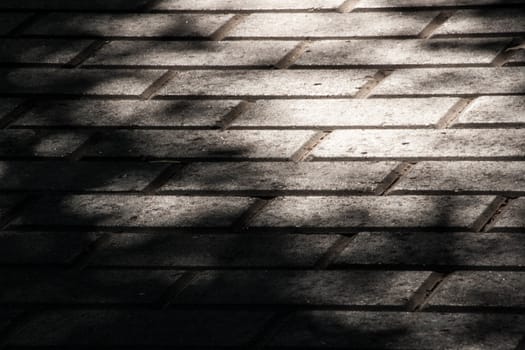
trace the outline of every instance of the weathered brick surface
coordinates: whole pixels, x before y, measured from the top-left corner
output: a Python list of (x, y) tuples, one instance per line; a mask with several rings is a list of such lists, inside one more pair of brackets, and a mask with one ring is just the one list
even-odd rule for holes
[(87, 134), (67, 132), (41, 132), (30, 130), (0, 130), (0, 157), (49, 157), (65, 157), (73, 152), (87, 140)]
[(495, 223), (495, 229), (501, 228), (516, 229), (521, 229), (525, 228), (525, 197), (521, 197), (512, 201), (504, 211), (501, 216)]
[(24, 13), (3, 13), (1, 14), (0, 15), (0, 34), (3, 35), (7, 34), (12, 30), (14, 29), (26, 19), (28, 18), (30, 14)]
[(49, 64), (62, 64), (66, 63), (78, 54), (82, 50), (88, 46), (91, 42), (84, 40), (71, 40), (49, 39), (42, 40), (38, 39), (0, 39), (0, 63)]
[(24, 9), (47, 10), (62, 10), (66, 9), (71, 10), (129, 10), (138, 8), (138, 7), (146, 4), (149, 0), (77, 0), (73, 2), (65, 2), (62, 0), (48, 0), (44, 1), (38, 0), (4, 0), (0, 5), (0, 9)]
[(163, 0), (154, 8), (166, 10), (190, 10), (188, 11), (203, 10), (211, 11), (218, 10), (230, 10), (234, 11), (241, 10), (302, 10), (335, 9), (342, 4), (342, 0), (239, 0), (231, 0), (218, 2), (213, 0), (203, 0), (196, 2), (189, 0)]
[(500, 124), (525, 124), (525, 96), (483, 96), (476, 99), (468, 109), (463, 113), (459, 117), (452, 127), (465, 127), (492, 126)]
[(461, 10), (457, 12), (435, 32), (436, 35), (451, 34), (469, 34), (492, 33), (509, 33), (516, 32), (521, 33), (525, 32), (525, 13), (523, 10), (509, 9), (489, 9), (484, 11), (474, 10)]
[(418, 1), (410, 0), (360, 0), (355, 8), (388, 8), (411, 7), (427, 7), (450, 6), (474, 6), (512, 4), (521, 4), (521, 0), (506, 0), (503, 2), (499, 0), (416, 0)]

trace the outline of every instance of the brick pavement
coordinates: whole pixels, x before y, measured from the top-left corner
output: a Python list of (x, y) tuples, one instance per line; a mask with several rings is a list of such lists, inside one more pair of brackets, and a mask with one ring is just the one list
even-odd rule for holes
[(518, 0), (118, 0), (2, 0), (0, 8), (0, 349), (132, 348), (355, 349), (525, 349), (525, 49), (525, 4)]

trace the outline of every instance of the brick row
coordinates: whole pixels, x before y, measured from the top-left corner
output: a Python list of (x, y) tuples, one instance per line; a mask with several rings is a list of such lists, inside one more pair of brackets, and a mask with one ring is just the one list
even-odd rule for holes
[(44, 39), (20, 39), (22, 38), (10, 39), (0, 39), (0, 63), (7, 64), (64, 64), (68, 62), (90, 44), (90, 41), (84, 40)]
[(525, 96), (483, 96), (474, 100), (471, 106), (463, 113), (459, 117), (452, 127), (468, 127), (491, 126), (495, 126), (499, 124), (525, 124)]
[(60, 132), (45, 132), (40, 133), (32, 130), (0, 130), (0, 157), (65, 157), (69, 155), (87, 140), (88, 135), (82, 133)]
[(418, 7), (423, 8), (425, 7), (430, 8), (443, 6), (446, 7), (479, 6), (499, 6), (507, 4), (509, 5), (514, 4), (522, 4), (521, 0), (506, 0), (503, 2), (499, 0), (415, 0), (361, 0), (357, 3), (356, 8), (378, 9), (401, 8)]
[(38, 0), (4, 0), (0, 5), (0, 9), (39, 10), (104, 10), (108, 11), (117, 10), (131, 10), (136, 9), (146, 4), (150, 0), (77, 0), (73, 2), (64, 2), (61, 0), (46, 0), (45, 2)]
[(281, 10), (306, 10), (310, 11), (315, 10), (335, 10), (342, 4), (343, 0), (254, 0), (232, 1), (220, 2), (209, 0), (204, 0), (197, 2), (189, 0), (161, 0), (154, 8), (158, 10), (173, 10), (196, 11), (241, 11), (268, 10), (272, 11)]
[(525, 227), (525, 197), (521, 197), (512, 201), (497, 220), (494, 226), (494, 230), (501, 229), (505, 229), (509, 230), (518, 229), (523, 230)]
[(525, 11), (522, 9), (491, 9), (489, 10), (461, 10), (456, 12), (452, 17), (436, 30), (435, 35), (458, 35), (481, 34), (504, 33), (509, 33), (513, 34), (520, 33), (525, 33)]

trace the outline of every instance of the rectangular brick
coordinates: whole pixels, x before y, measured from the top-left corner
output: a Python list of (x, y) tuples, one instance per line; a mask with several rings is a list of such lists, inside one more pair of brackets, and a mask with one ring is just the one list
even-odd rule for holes
[(427, 65), (438, 64), (443, 65), (466, 64), (489, 64), (496, 56), (510, 41), (510, 39), (481, 39), (461, 38), (456, 39), (410, 40), (383, 40), (379, 39), (367, 40), (339, 40), (317, 41), (311, 44), (294, 65), (302, 67), (309, 66), (338, 66), (342, 65), (355, 66), (393, 66), (416, 65)]
[(339, 99), (307, 100), (303, 99), (295, 100), (259, 100), (254, 103), (231, 124), (231, 128), (240, 127), (303, 127), (323, 129), (334, 128), (387, 127), (409, 126), (414, 127), (433, 127), (459, 99), (455, 98), (437, 98), (415, 99), (405, 98), (403, 99)]
[(87, 140), (87, 135), (81, 133), (59, 132), (51, 132), (41, 133), (31, 130), (0, 130), (0, 157), (64, 157), (69, 155)]
[(314, 131), (275, 131), (271, 130), (255, 131), (218, 131), (157, 130), (153, 131), (115, 131), (103, 138), (85, 154), (95, 157), (137, 157), (178, 158), (184, 159), (189, 158), (233, 158), (288, 159), (307, 141), (314, 135)]
[(233, 15), (198, 15), (190, 14), (186, 15), (176, 14), (86, 14), (64, 13), (51, 13), (38, 21), (24, 31), (24, 34), (34, 35), (65, 36), (110, 37), (208, 37), (229, 20)]
[(90, 44), (90, 42), (85, 40), (77, 40), (45, 39), (27, 39), (18, 38), (14, 39), (0, 39), (0, 63), (27, 64), (64, 64), (69, 61)]
[(71, 162), (53, 161), (40, 162), (12, 161), (0, 162), (0, 190), (43, 191), (140, 191), (156, 178), (166, 166), (161, 164), (120, 162), (116, 163)]
[(154, 9), (167, 10), (209, 11), (234, 11), (265, 10), (323, 10), (336, 9), (342, 2), (342, 0), (237, 0), (222, 2), (218, 2), (214, 0), (201, 0), (197, 2), (190, 0), (161, 0)]
[(336, 13), (288, 13), (284, 14), (268, 13), (251, 14), (242, 22), (232, 30), (228, 37), (232, 38), (251, 37), (283, 38), (287, 37), (308, 38), (328, 38), (388, 36), (407, 36), (416, 37), (430, 21), (436, 16), (438, 12), (421, 12), (416, 16), (406, 13), (397, 12), (395, 13), (348, 13), (344, 14)]
[(436, 30), (435, 35), (439, 35), (458, 34), (462, 35), (469, 34), (508, 33), (525, 33), (525, 12), (521, 9), (491, 9), (482, 11), (478, 10), (462, 10), (458, 11), (440, 27)]
[(0, 118), (4, 117), (6, 115), (11, 112), (19, 105), (20, 105), (21, 101), (17, 99), (7, 98), (0, 98)]
[(400, 181), (395, 185), (393, 193), (405, 192), (422, 191), (434, 192), (439, 191), (462, 192), (466, 191), (481, 192), (512, 192), (525, 193), (525, 178), (523, 174), (525, 170), (525, 162), (479, 162), (475, 161), (443, 162), (425, 161), (417, 164), (405, 175), (401, 177)]
[(525, 130), (519, 129), (451, 129), (448, 130), (336, 130), (312, 151), (314, 156), (321, 159), (336, 158), (355, 158), (359, 159), (388, 158), (419, 159), (424, 158), (468, 158), (477, 157), (496, 158), (525, 157)]
[(113, 227), (117, 226), (134, 227), (212, 227), (217, 226), (222, 227), (231, 225), (247, 208), (254, 200), (249, 198), (231, 197), (213, 197), (147, 196), (102, 195), (74, 195), (72, 196), (51, 196), (36, 201), (26, 208), (14, 224), (31, 225), (62, 225)]
[(250, 67), (271, 66), (275, 64), (297, 45), (297, 42), (289, 41), (248, 41), (226, 42), (202, 42), (196, 41), (174, 42), (126, 41), (114, 41), (105, 46), (93, 57), (86, 61), (85, 65), (90, 66), (162, 66), (175, 67), (196, 66), (200, 67), (215, 66), (243, 66)]
[(191, 71), (180, 71), (176, 73), (176, 77), (157, 93), (161, 96), (232, 96), (236, 98), (243, 96), (263, 96), (267, 97), (276, 96), (298, 97), (305, 96), (323, 96), (346, 97), (354, 96), (360, 88), (374, 75), (375, 71), (370, 70), (250, 70), (195, 70)]
[(0, 16), (0, 35), (5, 35), (14, 29), (32, 14), (26, 13), (2, 13)]
[(138, 8), (148, 2), (148, 0), (78, 0), (65, 2), (62, 0), (3, 0), (0, 4), (0, 9), (17, 9), (50, 10), (129, 10)]
[[(360, 0), (355, 8), (394, 8), (427, 7), (431, 8), (434, 7), (450, 7), (473, 6), (479, 6), (502, 5), (503, 3), (501, 0)], [(521, 0), (505, 0), (504, 4), (521, 4)]]
[(62, 69), (24, 68), (22, 69), (0, 69), (0, 73), (9, 83), (0, 86), (0, 93), (7, 94), (49, 94), (72, 95), (125, 95), (138, 96), (151, 84), (165, 72), (158, 70), (112, 70), (84, 69), (68, 70)]
[(501, 124), (525, 124), (525, 96), (483, 96), (475, 99), (471, 106), (463, 113), (459, 117), (452, 127), (472, 127), (495, 126)]
[(194, 190), (213, 191), (306, 191), (333, 191), (372, 192), (390, 172), (395, 166), (396, 162), (305, 162), (301, 163), (291, 162), (263, 162), (213, 163), (208, 162), (204, 163), (193, 163), (183, 169), (177, 176), (162, 187), (160, 191), (190, 191)]
[(184, 290), (175, 301), (176, 303), (203, 304), (288, 304), (339, 305), (390, 305), (404, 306), (410, 297), (431, 273), (422, 271), (410, 272), (386, 271), (229, 271), (227, 272), (208, 272), (201, 275), (198, 280)]
[(494, 226), (494, 230), (503, 229), (525, 229), (525, 197), (519, 197), (521, 198), (514, 199), (504, 210), (501, 216), (497, 220)]
[(237, 105), (239, 101), (220, 100), (198, 101), (113, 101), (109, 100), (99, 101), (62, 101), (43, 101), (12, 124), (18, 126), (68, 126), (91, 127), (141, 127), (148, 126), (155, 127), (159, 126), (174, 127), (216, 127), (222, 117)]
[(521, 67), (505, 67), (503, 68), (432, 68), (410, 69), (400, 69), (395, 71), (383, 81), (373, 90), (373, 94), (381, 96), (388, 95), (463, 95), (492, 94), (504, 94), (523, 93), (525, 82), (525, 68)]
[(520, 233), (504, 233), (498, 232), (482, 233), (456, 232), (452, 233), (434, 232), (360, 232), (352, 241), (335, 261), (334, 265), (340, 267), (348, 267), (354, 265), (391, 265), (414, 266), (449, 266), (507, 267), (511, 266), (520, 267), (525, 267), (523, 257), (525, 253), (525, 237)]
[(256, 227), (321, 228), (407, 228), (440, 227), (468, 228), (474, 223), (494, 198), (487, 196), (392, 196), (377, 197), (353, 196), (337, 197), (307, 196), (309, 197), (280, 197), (273, 201), (260, 212), (251, 222), (251, 226)]

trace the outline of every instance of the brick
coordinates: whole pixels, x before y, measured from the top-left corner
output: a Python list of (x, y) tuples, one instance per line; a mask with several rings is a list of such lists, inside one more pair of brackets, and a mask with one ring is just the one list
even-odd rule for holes
[(141, 163), (102, 163), (86, 162), (82, 163), (60, 162), (41, 162), (12, 161), (8, 162), (0, 162), (0, 176), (3, 180), (0, 184), (0, 190), (45, 191), (138, 191), (144, 188), (159, 175), (166, 166), (161, 164)]
[(97, 346), (148, 346), (152, 347), (163, 346), (208, 346), (212, 347), (241, 345), (251, 340), (269, 319), (272, 313), (263, 311), (198, 310), (64, 310), (60, 311), (52, 311), (35, 318), (24, 326), (12, 339), (10, 344), (24, 346), (82, 345)]
[(64, 132), (57, 132), (39, 133), (32, 130), (0, 130), (0, 156), (9, 158), (14, 157), (64, 157), (69, 155), (87, 140), (87, 134)]
[(233, 15), (196, 15), (166, 14), (85, 14), (63, 13), (51, 13), (25, 30), (24, 34), (35, 35), (107, 37), (208, 37), (230, 19)]
[(14, 223), (25, 225), (64, 225), (112, 227), (116, 226), (135, 227), (201, 227), (228, 226), (242, 214), (253, 201), (252, 199), (235, 197), (189, 197), (167, 196), (134, 196), (112, 195), (74, 195), (72, 196), (56, 196), (44, 198), (36, 201), (29, 206)]
[(415, 265), (432, 266), (474, 266), (485, 267), (490, 266), (494, 267), (503, 266), (525, 266), (523, 258), (525, 251), (525, 237), (519, 233), (503, 233), (499, 232), (481, 233), (456, 232), (452, 233), (434, 232), (360, 232), (335, 261), (334, 266), (345, 267), (353, 265), (406, 265), (411, 266)]
[(321, 159), (336, 158), (356, 158), (360, 159), (375, 158), (388, 158), (392, 157), (412, 159), (431, 158), (460, 158), (479, 157), (498, 158), (521, 157), (525, 156), (525, 131), (520, 129), (452, 129), (449, 130), (336, 130), (325, 139), (313, 152), (314, 156)]
[(0, 35), (5, 35), (7, 34), (14, 29), (31, 15), (32, 14), (16, 13), (3, 13), (1, 14), (0, 15)]
[(290, 51), (294, 48), (297, 43), (290, 41), (249, 41), (227, 42), (200, 42), (196, 41), (174, 42), (128, 41), (114, 41), (104, 47), (92, 58), (86, 61), (85, 65), (108, 66), (170, 66), (174, 67), (185, 66), (197, 66), (201, 67), (212, 66), (273, 66)]
[(405, 305), (412, 294), (424, 281), (429, 276), (430, 272), (366, 271), (230, 271), (226, 272), (208, 272), (204, 274), (195, 282), (183, 291), (175, 301), (179, 303), (200, 304), (288, 304), (339, 305)]
[(163, 158), (167, 157), (174, 158), (225, 158), (229, 159), (238, 158), (289, 159), (307, 140), (315, 134), (311, 131), (216, 131), (158, 130), (153, 131), (116, 131), (109, 134), (87, 152), (87, 156), (102, 157), (152, 157)]
[(349, 97), (355, 95), (360, 87), (364, 85), (374, 74), (374, 70), (248, 70), (195, 70), (193, 71), (179, 71), (174, 79), (158, 92), (158, 96), (236, 96), (250, 96), (254, 97), (261, 96), (269, 97), (274, 96), (299, 97), (304, 96), (322, 96)]
[(202, 0), (198, 2), (190, 0), (162, 0), (154, 9), (167, 10), (209, 11), (228, 10), (228, 11), (269, 10), (323, 10), (336, 9), (342, 2), (342, 0), (254, 0), (231, 0), (219, 2), (212, 0)]
[(497, 220), (494, 226), (494, 230), (507, 228), (508, 229), (525, 228), (525, 197), (519, 197), (521, 198), (514, 199), (503, 212), (501, 216)]
[(171, 233), (139, 234), (120, 233), (111, 236), (109, 242), (96, 252), (91, 260), (91, 265), (98, 266), (150, 266), (163, 267), (167, 266), (192, 267), (291, 267), (312, 267), (336, 241), (340, 237), (336, 235), (326, 235), (260, 234), (209, 234), (175, 235)]
[[(479, 6), (502, 5), (502, 0), (416, 0), (418, 1), (410, 0), (360, 0), (355, 8), (391, 8), (428, 7), (430, 8), (444, 6), (442, 7), (473, 6)], [(504, 4), (521, 4), (521, 0), (505, 0)]]
[(483, 96), (474, 100), (471, 106), (463, 113), (459, 117), (452, 127), (469, 127), (492, 126), (500, 124), (525, 124), (525, 96)]
[(0, 98), (0, 118), (4, 117), (6, 115), (15, 109), (21, 102), (20, 100), (8, 98)]
[(525, 307), (525, 297), (519, 292), (525, 283), (525, 272), (469, 271), (459, 271), (448, 277), (440, 286), (436, 293), (428, 302), (429, 307), (446, 305), (451, 306), (490, 306), (521, 307)]
[(458, 349), (501, 350), (513, 349), (523, 336), (525, 316), (521, 315), (442, 313), (375, 312), (329, 311), (298, 312), (278, 333), (269, 345), (287, 347), (336, 347), (406, 349)]
[(22, 232), (6, 231), (0, 233), (0, 264), (19, 264), (23, 265), (28, 264), (59, 264), (63, 265), (71, 263), (73, 259), (85, 250), (98, 236), (93, 233), (67, 232)]
[(373, 93), (380, 96), (387, 95), (465, 95), (488, 94), (503, 94), (522, 93), (525, 85), (525, 68), (521, 67), (507, 67), (503, 68), (433, 68), (411, 69), (400, 69), (395, 71), (374, 89)]
[(0, 72), (9, 83), (0, 86), (0, 93), (7, 94), (50, 94), (73, 95), (125, 95), (138, 96), (152, 83), (162, 75), (163, 71), (153, 70), (144, 71), (138, 70), (102, 70), (92, 69), (88, 70), (80, 69), (75, 70), (31, 68), (25, 68), (23, 69), (12, 69), (10, 70), (0, 69)]
[(0, 40), (0, 63), (31, 64), (65, 64), (91, 43), (89, 41), (81, 40), (71, 41), (73, 40), (47, 39), (42, 40), (38, 39), (26, 39), (18, 38), (16, 39), (4, 39)]
[(36, 270), (10, 271), (5, 269), (1, 275), (0, 280), (5, 287), (0, 294), (0, 301), (4, 303), (52, 303), (59, 304), (90, 303), (103, 304), (133, 303), (140, 304), (157, 302), (168, 287), (174, 283), (183, 272), (170, 271), (134, 270), (130, 271), (118, 270), (85, 271), (77, 275), (64, 276), (56, 273), (46, 273)]
[(438, 98), (416, 99), (363, 99), (283, 100), (259, 100), (254, 103), (231, 124), (231, 128), (240, 127), (304, 127), (324, 129), (331, 128), (387, 127), (409, 126), (426, 127), (434, 126), (459, 99), (453, 98)]
[(215, 127), (222, 117), (240, 102), (238, 101), (221, 101), (217, 100), (201, 101), (113, 101), (109, 100), (99, 101), (56, 101), (42, 102), (13, 123), (12, 125), (21, 126), (55, 126), (126, 127), (162, 126), (171, 127)]
[(478, 162), (474, 161), (458, 162), (435, 162), (431, 161), (418, 163), (406, 174), (401, 179), (395, 186), (393, 193), (416, 191), (450, 191), (457, 192), (470, 191), (493, 192), (520, 192), (525, 193), (525, 179), (522, 174), (525, 169), (525, 162)]
[(135, 9), (142, 5), (146, 4), (149, 0), (77, 0), (73, 2), (65, 2), (62, 0), (47, 0), (44, 2), (40, 0), (3, 0), (0, 6), (1, 9), (10, 9), (53, 10), (128, 10)]
[(472, 225), (490, 203), (494, 197), (484, 196), (416, 196), (354, 197), (350, 196), (336, 197), (308, 196), (310, 197), (281, 197), (273, 201), (260, 212), (251, 222), (252, 227), (295, 227), (304, 229), (309, 228), (342, 228), (346, 227), (365, 228), (379, 228), (390, 227), (399, 228), (444, 227), (466, 228)]
[[(438, 14), (434, 12), (421, 12), (416, 16), (401, 12), (396, 13), (348, 13), (344, 14), (336, 13), (288, 13), (284, 14), (268, 13), (262, 13), (252, 14), (230, 32), (228, 37), (232, 38), (249, 37), (258, 37), (281, 38), (286, 37), (309, 38), (315, 38), (393, 36), (415, 36)], [(371, 21), (375, 25), (370, 25)]]
[(365, 162), (361, 163), (349, 162), (306, 162), (302, 163), (288, 162), (263, 162), (213, 163), (207, 162), (205, 163), (194, 163), (184, 168), (180, 174), (162, 187), (161, 191), (209, 190), (214, 191), (314, 191), (343, 191), (372, 192), (383, 179), (397, 164), (393, 162)]
[(368, 40), (339, 40), (317, 41), (311, 44), (299, 59), (294, 64), (298, 66), (324, 66), (357, 65), (372, 66), (423, 65), (438, 64), (442, 65), (453, 64), (490, 64), (495, 57), (511, 40), (505, 39), (482, 39), (460, 38), (455, 39), (411, 40), (382, 40), (378, 39)]
[(435, 35), (460, 34), (460, 35), (471, 34), (502, 33), (521, 33), (525, 32), (525, 12), (521, 9), (491, 9), (482, 11), (478, 10), (462, 10), (458, 11), (448, 20), (436, 30)]

